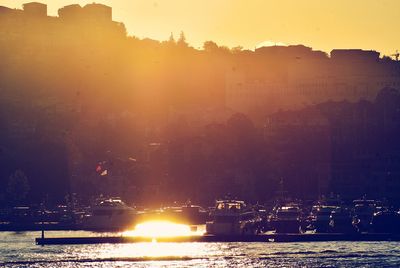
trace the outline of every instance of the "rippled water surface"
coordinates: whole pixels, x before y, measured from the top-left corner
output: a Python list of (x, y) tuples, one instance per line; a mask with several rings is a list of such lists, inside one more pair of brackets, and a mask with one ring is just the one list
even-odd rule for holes
[[(88, 245), (66, 245), (36, 246), (33, 238), (40, 236), (40, 232), (24, 232), (20, 233), (6, 232), (0, 232), (0, 266), (11, 267), (143, 267), (277, 267), (400, 267), (400, 242), (320, 242), (298, 243), (158, 243), (112, 244)], [(98, 236), (99, 234), (84, 232), (47, 232), (45, 236)]]

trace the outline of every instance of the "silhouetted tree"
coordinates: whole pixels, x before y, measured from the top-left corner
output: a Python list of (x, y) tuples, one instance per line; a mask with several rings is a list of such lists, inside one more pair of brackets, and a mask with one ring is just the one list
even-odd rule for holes
[(177, 42), (177, 43), (179, 46), (188, 47), (188, 43), (187, 43), (185, 35), (183, 31), (181, 31), (179, 38)]
[(176, 42), (174, 38), (172, 31), (168, 40), (168, 43), (173, 44), (177, 43)]
[(231, 50), (232, 53), (235, 54), (240, 53), (243, 49), (243, 47), (241, 46), (235, 46), (237, 47), (233, 47)]
[(213, 52), (217, 51), (219, 47), (218, 46), (215, 42), (211, 41), (205, 41), (203, 45), (203, 47), (204, 51), (209, 52)]

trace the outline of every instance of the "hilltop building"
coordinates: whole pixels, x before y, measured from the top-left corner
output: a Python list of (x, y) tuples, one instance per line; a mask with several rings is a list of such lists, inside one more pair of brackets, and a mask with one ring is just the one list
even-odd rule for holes
[(263, 60), (263, 64), (256, 69), (247, 69), (237, 66), (226, 75), (226, 106), (236, 111), (251, 114), (269, 114), (282, 109), (299, 109), (310, 105), (328, 101), (345, 101), (356, 102), (361, 99), (373, 101), (381, 89), (387, 86), (400, 89), (400, 62), (379, 58), (380, 54), (375, 51), (367, 51), (359, 49), (336, 49), (331, 51), (330, 57), (319, 51), (313, 51), (309, 48), (302, 46), (295, 46), (283, 47), (278, 46), (260, 48), (254, 53)]
[(112, 22), (112, 8), (101, 4), (92, 3), (94, 4), (88, 4), (83, 7), (77, 4), (69, 5), (59, 9), (58, 12), (59, 18), (63, 20), (72, 21), (74, 20), (79, 22), (84, 21), (89, 21), (98, 23), (103, 22)]
[(0, 39), (9, 43), (18, 39), (26, 39), (35, 35), (35, 40), (41, 43), (40, 48), (46, 49), (46, 44), (51, 44), (55, 43), (57, 38), (68, 40), (79, 39), (81, 35), (87, 38), (93, 37), (112, 38), (121, 38), (126, 37), (126, 31), (125, 26), (121, 23), (112, 21), (112, 8), (105, 5), (95, 3), (86, 5), (82, 7), (76, 4), (63, 7), (58, 10), (59, 17), (52, 17), (47, 15), (47, 5), (36, 2), (23, 4), (23, 9), (11, 9), (6, 7), (0, 6)]
[(35, 17), (46, 17), (47, 15), (47, 5), (41, 3), (35, 2), (30, 2), (32, 3), (27, 3), (23, 5), (23, 9), (24, 13), (28, 16)]

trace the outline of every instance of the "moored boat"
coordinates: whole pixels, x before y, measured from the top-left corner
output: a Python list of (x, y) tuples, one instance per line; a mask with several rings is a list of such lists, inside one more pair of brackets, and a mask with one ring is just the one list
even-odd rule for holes
[(329, 224), (329, 231), (333, 233), (345, 233), (343, 234), (354, 233), (356, 230), (352, 223), (352, 217), (351, 212), (349, 209), (342, 207), (337, 207), (336, 209), (331, 212)]
[(371, 223), (373, 231), (379, 233), (400, 233), (400, 216), (399, 212), (394, 211), (390, 210), (384, 210), (386, 211), (381, 211), (374, 213)]
[(135, 209), (126, 205), (120, 198), (108, 198), (100, 201), (91, 207), (89, 214), (85, 215), (82, 220), (82, 225), (83, 229), (100, 231), (123, 230), (127, 228), (132, 227), (134, 223), (136, 214), (137, 214)]
[(309, 220), (309, 224), (308, 228), (315, 231), (319, 233), (328, 232), (331, 213), (333, 211), (337, 208), (336, 206), (332, 206), (316, 205), (317, 206), (313, 206), (310, 215)]
[(242, 221), (242, 217), (244, 214), (246, 207), (244, 201), (234, 200), (217, 200), (216, 203), (215, 209), (211, 211), (211, 215), (212, 221), (206, 223), (206, 233), (216, 235), (238, 235), (243, 234), (247, 230), (252, 229), (246, 227), (246, 221)]
[(375, 200), (368, 200), (364, 198), (365, 199), (354, 200), (353, 202), (354, 206), (353, 211), (354, 215), (353, 220), (353, 224), (356, 229), (360, 232), (366, 232), (370, 231), (371, 223), (373, 216), (376, 211), (376, 204)]
[(302, 212), (299, 206), (295, 204), (291, 204), (293, 205), (289, 205), (277, 207), (270, 217), (269, 219), (269, 223), (272, 229), (277, 233), (299, 233), (301, 229)]

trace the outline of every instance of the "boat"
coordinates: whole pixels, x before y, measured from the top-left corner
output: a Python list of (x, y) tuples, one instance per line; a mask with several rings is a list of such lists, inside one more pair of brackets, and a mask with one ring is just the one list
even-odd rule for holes
[(273, 230), (277, 233), (299, 233), (301, 230), (302, 216), (302, 212), (300, 208), (297, 204), (291, 204), (283, 206), (277, 207), (269, 218), (269, 224)]
[(331, 213), (333, 211), (338, 207), (334, 206), (316, 205), (314, 206), (313, 206), (309, 217), (308, 220), (309, 225), (308, 228), (318, 233), (321, 233), (328, 232)]
[(248, 217), (246, 210), (246, 206), (244, 201), (234, 200), (217, 200), (216, 203), (215, 209), (210, 212), (210, 215), (213, 221), (206, 222), (206, 233), (214, 235), (239, 235), (252, 232), (250, 227), (249, 229), (249, 219), (242, 220), (242, 217)]
[(350, 233), (354, 233), (356, 230), (353, 225), (352, 222), (352, 217), (351, 212), (349, 209), (342, 207), (337, 207), (336, 209), (331, 212), (329, 224), (329, 231), (333, 233), (343, 233), (345, 234)]
[(375, 213), (374, 214), (371, 223), (373, 231), (377, 233), (396, 233), (396, 234), (400, 233), (400, 213), (392, 210), (385, 210), (383, 211), (379, 211)]
[(194, 225), (205, 224), (207, 220), (208, 216), (208, 212), (203, 208), (201, 206), (188, 204), (188, 205), (181, 206), (177, 207), (166, 207), (162, 209), (160, 214), (162, 218), (164, 218), (168, 220), (174, 220), (185, 224)]
[(30, 229), (31, 227), (34, 223), (34, 217), (32, 208), (27, 206), (21, 206), (17, 207), (13, 207), (10, 212), (9, 219), (9, 221), (10, 225), (17, 229), (21, 229), (22, 230), (26, 229)]
[(139, 222), (150, 221), (169, 221), (183, 224), (192, 225), (204, 225), (209, 217), (209, 212), (202, 207), (197, 205), (184, 205), (182, 206), (168, 206), (153, 210), (149, 210), (147, 209), (137, 212), (137, 217)]
[(375, 212), (376, 212), (376, 204), (375, 200), (368, 200), (364, 198), (362, 199), (354, 200), (353, 202), (354, 206), (353, 211), (354, 214), (353, 219), (353, 224), (356, 229), (360, 232), (366, 232), (370, 231), (371, 223), (373, 217)]
[(87, 230), (102, 231), (106, 231), (123, 230), (133, 226), (135, 222), (135, 217), (137, 213), (135, 209), (126, 205), (120, 198), (108, 198), (110, 199), (105, 199), (98, 202), (93, 206), (91, 208), (88, 214), (84, 215), (82, 222), (82, 227)]
[(205, 224), (207, 220), (208, 216), (208, 212), (202, 207), (197, 205), (185, 205), (187, 206), (182, 206), (182, 213), (183, 219), (187, 221), (190, 224)]

